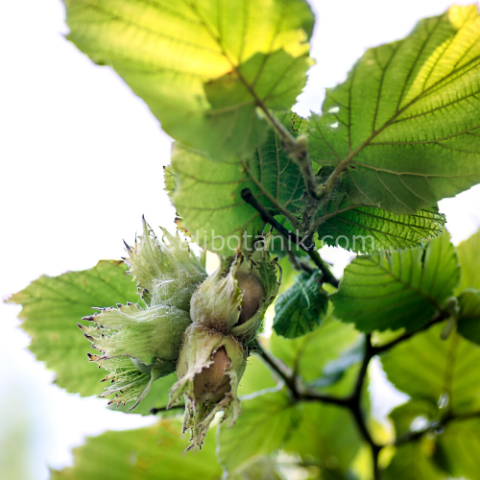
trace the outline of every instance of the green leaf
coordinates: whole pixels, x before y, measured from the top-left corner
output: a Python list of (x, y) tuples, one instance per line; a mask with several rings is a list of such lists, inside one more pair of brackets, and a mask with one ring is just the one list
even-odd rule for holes
[(472, 288), (480, 290), (480, 230), (479, 230), (466, 240), (460, 243), (456, 248), (462, 269), (461, 281), (456, 290), (457, 295), (464, 290), (468, 288)]
[(444, 325), (437, 325), (422, 333), (418, 334), (383, 354), (381, 360), (388, 379), (400, 390), (411, 396), (414, 400), (419, 399), (430, 402), (434, 405), (438, 404), (450, 410), (453, 414), (470, 412), (480, 408), (480, 371), (478, 367), (480, 360), (480, 348), (454, 333), (446, 340), (441, 340), (440, 334)]
[[(274, 215), (286, 213), (291, 216), (299, 214), (304, 201), (299, 201), (304, 191), (304, 184), (297, 166), (288, 157), (281, 147), (279, 137), (270, 131), (267, 142), (248, 160), (232, 159), (223, 161), (221, 166), (200, 153), (175, 144), (172, 154), (172, 169), (176, 177), (176, 187), (172, 198), (178, 213), (182, 220), (182, 226), (186, 228), (201, 247), (226, 255), (234, 254), (238, 246), (250, 248), (257, 235), (262, 232), (264, 223), (256, 210), (242, 199), (240, 191), (249, 187), (256, 199)], [(290, 115), (282, 115), (286, 122)]]
[(468, 340), (480, 345), (480, 291), (472, 289), (466, 289), (458, 298), (460, 311), (460, 315), (457, 327), (458, 333)]
[[(226, 254), (231, 254), (238, 245), (250, 247), (256, 236), (265, 227), (259, 213), (241, 198), (242, 189), (249, 188), (260, 203), (268, 209), (288, 230), (296, 230), (291, 224), (300, 221), (305, 206), (304, 183), (298, 168), (282, 149), (280, 138), (271, 131), (267, 140), (250, 160), (231, 159), (223, 164), (221, 169), (206, 156), (177, 144), (174, 148), (171, 165), (165, 175), (166, 188), (183, 220), (183, 225), (203, 247)], [(318, 213), (318, 222), (322, 223), (318, 231), (319, 239), (328, 245), (339, 246), (359, 252), (372, 252), (382, 248), (405, 248), (419, 245), (426, 238), (438, 236), (442, 231), (446, 219), (434, 208), (421, 210), (411, 215), (399, 215), (372, 207), (363, 207), (351, 202), (344, 192), (337, 192)], [(293, 114), (284, 113), (277, 116), (294, 136), (297, 129), (293, 130), (292, 121), (300, 128), (306, 121)], [(281, 254), (288, 248), (295, 250), (297, 246), (289, 244), (282, 236), (277, 234), (274, 238), (273, 249)]]
[(218, 455), (220, 463), (229, 472), (236, 470), (247, 462), (259, 456), (269, 454), (281, 448), (299, 421), (299, 414), (298, 407), (294, 405), (284, 391), (277, 390), (255, 395), (241, 401), (242, 413), (233, 427), (229, 429), (224, 423), (219, 427), (218, 444)]
[[(451, 420), (445, 427), (433, 431), (429, 436), (425, 435), (420, 440), (398, 448), (392, 462), (385, 472), (385, 478), (394, 480), (406, 478), (422, 480), (454, 478), (474, 479), (479, 478), (480, 470), (478, 459), (480, 452), (480, 437), (478, 433), (480, 425), (480, 420), (472, 419)], [(407, 414), (403, 422), (408, 418), (408, 413), (412, 413), (418, 409), (422, 409), (421, 405), (409, 402), (404, 406), (398, 407), (399, 411), (395, 414), (399, 417), (401, 409), (403, 415)]]
[(459, 281), (460, 272), (457, 256), (448, 234), (444, 235), (427, 243), (424, 247), (403, 251), (390, 251), (369, 256), (359, 256), (346, 268), (337, 293), (332, 295), (335, 316), (345, 322), (353, 322), (360, 331), (399, 329), (404, 327), (408, 330), (415, 330), (425, 325), (434, 314), (452, 294)]
[(318, 271), (311, 274), (303, 273), (296, 277), (294, 285), (277, 299), (275, 306), (275, 317), (273, 327), (276, 333), (286, 338), (297, 338), (313, 331), (319, 326), (327, 313), (328, 307), (328, 293), (324, 291), (320, 282), (321, 275)]
[(451, 197), (480, 181), (480, 88), (478, 81), (480, 70), (480, 18), (476, 5), (452, 7), (443, 15), (422, 20), (405, 39), (368, 50), (352, 69), (344, 83), (328, 91), (323, 107), (323, 116), (312, 115), (308, 128), (311, 158), (320, 166), (332, 166), (340, 168), (348, 188), (348, 196), (358, 204), (380, 207), (393, 212), (414, 214), (422, 208), (429, 208), (442, 198)]
[(460, 317), (458, 323), (457, 330), (464, 338), (480, 345), (480, 277), (479, 273), (480, 269), (480, 230), (479, 230), (466, 240), (460, 243), (456, 248), (462, 269), (461, 281), (455, 292), (458, 296), (460, 312)]
[(468, 419), (470, 420), (453, 421), (448, 424), (437, 438), (434, 457), (438, 466), (439, 466), (452, 477), (459, 478), (475, 479), (480, 478), (480, 465), (478, 460), (480, 455), (480, 419)]
[(424, 442), (408, 444), (397, 448), (395, 455), (388, 467), (382, 474), (382, 479), (387, 480), (447, 480), (447, 476), (439, 469), (434, 464), (431, 459), (431, 453), (428, 452), (428, 444)]
[(190, 480), (195, 477), (204, 480), (220, 480), (222, 471), (216, 460), (215, 451), (215, 441), (213, 435), (207, 437), (202, 451), (194, 452), (184, 455), (184, 451), (189, 443), (186, 435), (180, 435), (181, 427), (181, 420), (163, 420), (155, 426), (136, 430), (114, 432), (109, 431), (97, 437), (88, 438), (85, 445), (74, 449), (74, 467), (68, 467), (61, 471), (52, 471), (51, 480), (130, 480), (136, 478), (141, 478), (145, 480)]
[(176, 179), (175, 174), (171, 165), (168, 165), (163, 167), (164, 177), (164, 188), (167, 194), (171, 201), (173, 200), (172, 197), (175, 190), (176, 184)]
[(136, 290), (136, 284), (131, 277), (126, 275), (127, 266), (121, 261), (100, 261), (95, 267), (89, 270), (68, 273), (55, 277), (43, 276), (30, 284), (27, 288), (11, 297), (7, 302), (24, 305), (19, 317), (22, 321), (21, 327), (33, 338), (29, 348), (39, 360), (45, 362), (46, 367), (56, 372), (56, 384), (70, 392), (88, 396), (101, 393), (103, 386), (100, 381), (105, 375), (105, 371), (99, 371), (97, 366), (87, 361), (88, 343), (78, 330), (77, 323), (83, 323), (80, 318), (92, 314), (92, 306), (101, 307), (108, 307), (117, 303), (137, 302), (141, 301)]
[(270, 342), (272, 353), (291, 368), (299, 372), (306, 382), (313, 382), (321, 377), (327, 365), (333, 360), (338, 358), (340, 354), (352, 346), (358, 340), (359, 335), (351, 325), (344, 324), (334, 319), (329, 315), (317, 330), (305, 336), (296, 339), (290, 340), (285, 339), (276, 335), (272, 335)]
[(274, 379), (271, 371), (261, 359), (255, 355), (251, 355), (247, 360), (247, 367), (241, 379), (237, 393), (239, 397), (250, 395), (262, 390), (274, 388), (278, 385)]
[(440, 409), (430, 401), (417, 398), (394, 408), (389, 414), (390, 419), (394, 422), (396, 437), (397, 439), (410, 434), (424, 429), (434, 421), (439, 420), (441, 415), (444, 411)]
[(283, 257), (278, 263), (281, 269), (282, 275), (281, 279), (281, 283), (279, 287), (278, 295), (282, 294), (289, 288), (293, 285), (298, 272), (294, 270), (290, 261), (288, 257)]
[(313, 387), (320, 388), (328, 387), (337, 383), (342, 379), (353, 365), (360, 364), (363, 359), (365, 351), (365, 346), (363, 341), (359, 339), (340, 353), (338, 357), (327, 363), (323, 369), (321, 377), (309, 384)]
[(331, 471), (338, 471), (343, 474), (347, 472), (359, 450), (361, 442), (357, 427), (348, 411), (337, 406), (317, 403), (313, 404), (302, 404), (302, 420), (283, 449), (287, 452), (301, 456), (307, 463), (313, 461), (319, 467), (322, 473), (321, 479)]
[(263, 457), (259, 457), (254, 461), (247, 464), (244, 468), (229, 475), (223, 480), (285, 480), (285, 477), (280, 472), (277, 464), (274, 458), (265, 456)]
[(144, 99), (167, 133), (184, 144), (207, 151), (218, 160), (227, 158), (234, 154), (248, 154), (265, 139), (266, 122), (256, 114), (256, 107), (260, 104), (275, 110), (290, 109), (305, 85), (307, 69), (310, 65), (307, 42), (312, 32), (314, 18), (308, 4), (302, 0), (262, 0), (252, 3), (236, 0), (215, 2), (204, 0), (173, 3), (162, 0), (146, 4), (129, 0), (66, 0), (71, 41), (97, 63), (111, 65), (139, 97)]
[(392, 248), (398, 249), (415, 247), (428, 238), (435, 238), (441, 234), (446, 220), (444, 216), (438, 212), (437, 208), (424, 209), (410, 215), (400, 215), (373, 207), (362, 207), (352, 203), (345, 196), (339, 201), (330, 201), (326, 208), (326, 219), (318, 230), (319, 238), (327, 245), (340, 247), (360, 253), (372, 253), (381, 249)]

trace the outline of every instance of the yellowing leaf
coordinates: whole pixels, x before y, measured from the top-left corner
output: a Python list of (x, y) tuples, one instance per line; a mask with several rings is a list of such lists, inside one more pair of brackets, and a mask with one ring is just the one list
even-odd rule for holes
[(453, 196), (480, 181), (480, 85), (478, 81), (480, 73), (480, 17), (476, 5), (451, 7), (445, 14), (422, 20), (408, 37), (399, 41), (369, 49), (353, 68), (344, 83), (328, 91), (321, 117), (313, 116), (309, 123), (311, 159), (318, 164), (338, 167), (343, 174), (349, 197), (359, 204), (382, 208), (398, 213), (414, 213), (419, 209), (433, 206), (440, 199)]
[(289, 109), (304, 86), (309, 65), (308, 42), (313, 26), (313, 16), (306, 2), (302, 0), (222, 0), (218, 2), (209, 0), (193, 0), (174, 2), (163, 0), (147, 3), (130, 0), (66, 0), (71, 41), (97, 63), (110, 65), (148, 105), (167, 133), (184, 144), (204, 150), (217, 159), (225, 159), (232, 155), (250, 153), (265, 137), (266, 123), (256, 114), (256, 107), (261, 104), (272, 109)]

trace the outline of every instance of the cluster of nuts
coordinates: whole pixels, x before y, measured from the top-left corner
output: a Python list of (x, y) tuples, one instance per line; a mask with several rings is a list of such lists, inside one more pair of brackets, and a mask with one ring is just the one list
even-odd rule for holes
[(239, 252), (234, 257), (222, 258), (220, 269), (208, 277), (202, 265), (178, 236), (174, 236), (163, 230), (162, 240), (155, 237), (148, 224), (144, 221), (144, 233), (136, 239), (134, 248), (127, 246), (129, 256), (125, 259), (138, 285), (138, 289), (145, 305), (129, 304), (103, 309), (86, 319), (92, 321), (92, 327), (79, 326), (101, 355), (90, 355), (90, 359), (111, 372), (105, 379), (112, 383), (104, 392), (104, 396), (116, 394), (111, 403), (119, 404), (135, 401), (133, 408), (146, 396), (152, 383), (159, 378), (176, 372), (178, 380), (171, 389), (169, 406), (185, 401), (184, 429), (191, 432), (191, 447), (201, 447), (210, 424), (217, 412), (224, 411), (223, 420), (228, 419), (232, 425), (240, 413), (240, 403), (237, 396), (237, 387), (246, 367), (248, 344), (257, 334), (266, 310), (277, 294), (278, 284), (275, 262), (269, 258), (267, 248), (257, 249), (248, 257)]

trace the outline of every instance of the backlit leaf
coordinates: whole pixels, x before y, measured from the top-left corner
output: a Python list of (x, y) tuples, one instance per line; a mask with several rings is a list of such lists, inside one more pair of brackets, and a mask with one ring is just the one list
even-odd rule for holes
[(194, 478), (209, 480), (220, 480), (222, 471), (216, 460), (215, 451), (215, 440), (213, 434), (207, 437), (202, 451), (192, 452), (185, 456), (184, 451), (189, 444), (187, 435), (180, 435), (181, 427), (181, 420), (172, 420), (163, 420), (158, 424), (152, 427), (126, 431), (108, 431), (100, 436), (88, 438), (86, 444), (74, 450), (74, 466), (52, 472), (51, 480), (130, 480), (136, 478), (141, 478), (147, 480), (190, 480)]
[(56, 372), (56, 384), (69, 392), (80, 393), (83, 397), (101, 393), (104, 385), (99, 382), (105, 375), (105, 370), (99, 370), (98, 366), (88, 361), (87, 352), (92, 350), (78, 328), (76, 323), (87, 324), (82, 317), (92, 314), (92, 307), (109, 307), (117, 303), (137, 302), (141, 301), (137, 293), (136, 284), (131, 276), (126, 276), (127, 266), (121, 261), (100, 261), (93, 269), (76, 272), (69, 272), (56, 277), (43, 276), (30, 284), (27, 288), (11, 297), (8, 301), (12, 303), (21, 304), (23, 308), (19, 316), (22, 321), (21, 327), (33, 338), (29, 348), (39, 360), (44, 362), (48, 368)]
[(233, 471), (241, 466), (246, 462), (263, 455), (272, 453), (282, 446), (298, 423), (299, 419), (298, 407), (292, 402), (284, 390), (278, 390), (263, 393), (242, 399), (241, 405), (242, 413), (233, 427), (229, 429), (225, 424), (221, 424), (218, 439), (218, 454), (220, 463), (228, 471)]
[(384, 330), (405, 328), (409, 330), (414, 330), (424, 325), (452, 294), (459, 281), (460, 271), (456, 253), (448, 235), (443, 236), (429, 242), (424, 247), (403, 251), (390, 251), (369, 256), (359, 256), (345, 269), (344, 276), (336, 293), (332, 295), (335, 316), (345, 322), (352, 322), (362, 331)]
[(306, 462), (314, 460), (321, 470), (323, 480), (325, 474), (337, 472), (345, 476), (361, 445), (361, 439), (356, 426), (349, 412), (337, 406), (314, 403), (302, 405), (302, 420), (298, 427), (293, 433), (284, 450), (295, 455), (300, 455)]
[(400, 390), (411, 396), (414, 400), (419, 399), (431, 402), (432, 405), (441, 405), (444, 409), (448, 408), (452, 414), (471, 412), (480, 409), (480, 371), (478, 367), (480, 360), (480, 348), (455, 333), (451, 334), (447, 340), (441, 340), (440, 335), (443, 325), (430, 327), (428, 331), (418, 334), (385, 353), (381, 357), (382, 364), (389, 380)]
[(384, 248), (409, 248), (418, 246), (423, 241), (429, 238), (434, 238), (442, 233), (445, 222), (445, 217), (439, 213), (437, 208), (422, 209), (413, 214), (405, 215), (392, 213), (379, 208), (354, 205), (347, 198), (343, 197), (342, 201), (330, 202), (327, 206), (326, 220), (318, 229), (319, 238), (327, 245), (340, 247), (360, 253), (372, 253)]
[(440, 199), (453, 196), (480, 181), (480, 86), (478, 82), (480, 71), (480, 17), (476, 5), (451, 7), (445, 14), (420, 21), (411, 34), (402, 40), (368, 50), (352, 69), (344, 83), (328, 91), (323, 108), (323, 116), (312, 116), (309, 125), (311, 158), (320, 166), (342, 166), (350, 198), (361, 204), (379, 207), (398, 213), (416, 213), (419, 209), (431, 207)]
[(359, 335), (352, 325), (345, 324), (334, 319), (329, 315), (322, 323), (318, 329), (307, 335), (291, 340), (276, 335), (272, 335), (270, 342), (272, 353), (293, 369), (297, 369), (306, 382), (313, 382), (321, 377), (325, 369), (330, 362), (339, 357), (341, 353), (353, 346), (358, 339)]
[(259, 103), (276, 110), (289, 109), (304, 86), (309, 65), (308, 42), (313, 26), (313, 16), (307, 3), (302, 0), (260, 0), (254, 3), (241, 0), (224, 0), (217, 2), (206, 0), (194, 0), (174, 3), (164, 0), (147, 3), (130, 0), (66, 0), (71, 41), (98, 64), (112, 66), (139, 97), (143, 98), (169, 135), (187, 145), (206, 151), (218, 160), (224, 160), (234, 154), (248, 154), (265, 139), (266, 122), (257, 115), (256, 108)]
[[(274, 215), (279, 215), (285, 212), (293, 216), (299, 214), (303, 205), (300, 199), (304, 191), (303, 181), (298, 168), (282, 149), (278, 135), (270, 132), (267, 142), (248, 160), (232, 159), (214, 163), (211, 159), (199, 153), (176, 144), (172, 154), (172, 169), (176, 178), (176, 187), (173, 196), (173, 201), (178, 213), (182, 219), (182, 226), (186, 228), (201, 247), (227, 255), (234, 253), (238, 246), (250, 248), (257, 235), (261, 232), (264, 225), (259, 213), (242, 199), (241, 190), (249, 188), (260, 203)], [(284, 114), (284, 120), (288, 121), (289, 116)]]

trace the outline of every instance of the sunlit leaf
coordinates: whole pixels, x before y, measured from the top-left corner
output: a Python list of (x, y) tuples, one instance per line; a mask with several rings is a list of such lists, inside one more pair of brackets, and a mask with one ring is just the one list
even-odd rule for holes
[(79, 393), (84, 397), (102, 392), (104, 385), (99, 382), (105, 375), (105, 371), (98, 370), (98, 366), (88, 361), (87, 352), (92, 350), (78, 328), (76, 323), (88, 324), (80, 318), (92, 314), (92, 307), (108, 307), (118, 303), (137, 302), (141, 301), (137, 294), (136, 284), (131, 277), (126, 275), (127, 266), (121, 261), (100, 261), (93, 269), (77, 272), (69, 272), (56, 277), (44, 276), (33, 282), (24, 290), (12, 296), (8, 301), (12, 303), (21, 304), (23, 308), (19, 316), (22, 321), (21, 327), (33, 338), (29, 348), (39, 360), (44, 362), (48, 368), (56, 372), (56, 384), (70, 392)]
[(270, 341), (272, 353), (279, 358), (291, 368), (299, 371), (303, 379), (308, 382), (313, 382), (321, 377), (326, 366), (333, 360), (339, 357), (339, 355), (353, 345), (358, 339), (359, 335), (352, 325), (348, 325), (335, 320), (330, 316), (325, 319), (320, 327), (315, 331), (305, 336), (292, 340), (288, 340), (273, 334)]
[(381, 249), (392, 248), (403, 249), (419, 246), (425, 239), (438, 237), (442, 232), (446, 217), (439, 213), (437, 208), (424, 209), (409, 215), (396, 214), (382, 209), (373, 207), (359, 206), (351, 202), (346, 197), (339, 201), (330, 201), (327, 205), (327, 219), (318, 229), (319, 238), (327, 245), (341, 247), (359, 253), (372, 253)]
[(439, 467), (451, 476), (449, 477), (460, 478), (475, 479), (480, 478), (480, 464), (478, 460), (480, 453), (480, 420), (478, 419), (460, 420), (450, 422), (437, 437), (435, 448), (434, 459)]
[(430, 401), (422, 398), (416, 398), (394, 408), (389, 414), (390, 419), (392, 420), (395, 428), (395, 434), (397, 439), (401, 439), (408, 435), (426, 428), (435, 421), (438, 421), (444, 411)]
[(362, 331), (384, 330), (405, 328), (409, 330), (417, 329), (424, 325), (452, 294), (459, 281), (460, 272), (457, 255), (448, 235), (443, 236), (429, 242), (423, 247), (402, 251), (390, 251), (369, 256), (359, 256), (345, 269), (344, 276), (336, 293), (332, 295), (335, 316), (345, 322), (352, 322)]
[(323, 369), (321, 377), (310, 383), (312, 387), (322, 388), (337, 384), (342, 379), (352, 366), (360, 364), (363, 359), (365, 351), (364, 341), (359, 337), (356, 342), (353, 343), (345, 349), (335, 358), (327, 363)]
[(277, 383), (271, 371), (259, 357), (255, 355), (252, 355), (247, 358), (247, 367), (244, 374), (240, 380), (239, 388), (237, 393), (240, 397), (247, 396), (259, 391), (276, 387)]
[(442, 198), (451, 197), (480, 181), (480, 87), (478, 81), (480, 70), (480, 17), (476, 5), (451, 7), (445, 14), (420, 21), (411, 34), (402, 40), (369, 49), (355, 65), (344, 83), (328, 91), (321, 117), (314, 115), (310, 118), (309, 127), (311, 158), (320, 166), (342, 166), (349, 197), (360, 204), (379, 207), (398, 213), (415, 213), (422, 208), (430, 207)]
[(172, 198), (178, 214), (182, 219), (182, 226), (188, 230), (198, 244), (204, 248), (228, 255), (234, 253), (238, 246), (250, 248), (257, 235), (262, 232), (264, 224), (259, 213), (242, 199), (241, 194), (243, 189), (249, 188), (260, 203), (274, 215), (280, 215), (285, 211), (294, 216), (300, 213), (303, 203), (300, 199), (304, 191), (303, 181), (298, 168), (281, 147), (279, 137), (271, 131), (267, 142), (248, 160), (232, 159), (214, 163), (207, 157), (199, 153), (176, 144), (173, 151), (171, 168), (176, 178), (176, 187)]
[(300, 418), (298, 408), (290, 399), (285, 391), (277, 390), (253, 396), (249, 399), (243, 399), (241, 404), (242, 408), (242, 413), (233, 427), (229, 429), (224, 423), (220, 427), (218, 438), (219, 445), (218, 452), (220, 462), (227, 471), (233, 471), (245, 463), (259, 456), (272, 453), (282, 446), (298, 423)]
[(245, 465), (245, 467), (235, 472), (228, 474), (229, 475), (221, 480), (285, 480), (285, 478), (280, 471), (279, 466), (272, 456), (260, 456), (252, 462)]
[(232, 155), (249, 153), (265, 139), (266, 122), (257, 115), (256, 108), (260, 103), (275, 110), (289, 109), (303, 89), (310, 61), (308, 57), (308, 42), (313, 26), (313, 16), (307, 3), (302, 0), (260, 0), (254, 3), (237, 0), (215, 2), (200, 0), (173, 3), (161, 0), (147, 4), (130, 0), (66, 0), (71, 41), (98, 64), (112, 66), (138, 96), (144, 99), (167, 133), (184, 144), (207, 151), (219, 161)]
[(470, 412), (480, 408), (480, 371), (477, 367), (480, 361), (480, 348), (453, 332), (446, 341), (439, 337), (444, 325), (438, 325), (425, 332), (418, 334), (385, 353), (381, 357), (382, 364), (389, 380), (400, 390), (411, 396), (414, 400), (421, 399), (446, 408), (453, 414)]
[(403, 480), (408, 478), (408, 480), (447, 480), (448, 476), (437, 467), (433, 463), (428, 451), (428, 446), (421, 443), (412, 443), (399, 447), (396, 451), (395, 455), (387, 468), (382, 474), (382, 478), (386, 480)]
[(207, 437), (202, 451), (192, 452), (185, 456), (184, 451), (189, 444), (187, 435), (180, 435), (181, 427), (181, 420), (163, 420), (155, 426), (135, 430), (114, 432), (109, 431), (97, 437), (88, 438), (86, 444), (74, 450), (74, 466), (52, 472), (51, 480), (130, 480), (138, 477), (147, 480), (161, 479), (166, 480), (190, 480), (194, 478), (209, 480), (220, 480), (222, 471), (216, 460), (215, 451), (215, 440), (213, 435)]
[(284, 450), (291, 453), (300, 455), (306, 462), (314, 460), (322, 472), (322, 480), (325, 474), (337, 472), (345, 476), (361, 445), (361, 438), (349, 412), (337, 406), (317, 404), (302, 404), (302, 420), (299, 426), (293, 433)]
[[(393, 480), (408, 478), (419, 479), (442, 479), (453, 478), (476, 479), (480, 474), (478, 459), (480, 452), (479, 420), (474, 418), (461, 418), (448, 422), (444, 427), (435, 429), (418, 440), (397, 448), (392, 462), (385, 472), (385, 478)], [(418, 415), (423, 411), (429, 412), (426, 402), (422, 404), (416, 401), (397, 408), (395, 413), (396, 425), (409, 420), (409, 416)], [(429, 418), (423, 415), (413, 419), (412, 427), (416, 424), (421, 425), (421, 419), (425, 421)], [(409, 434), (426, 428), (430, 425), (426, 422), (421, 428), (410, 428)], [(435, 420), (439, 420), (443, 417), (439, 414)]]

